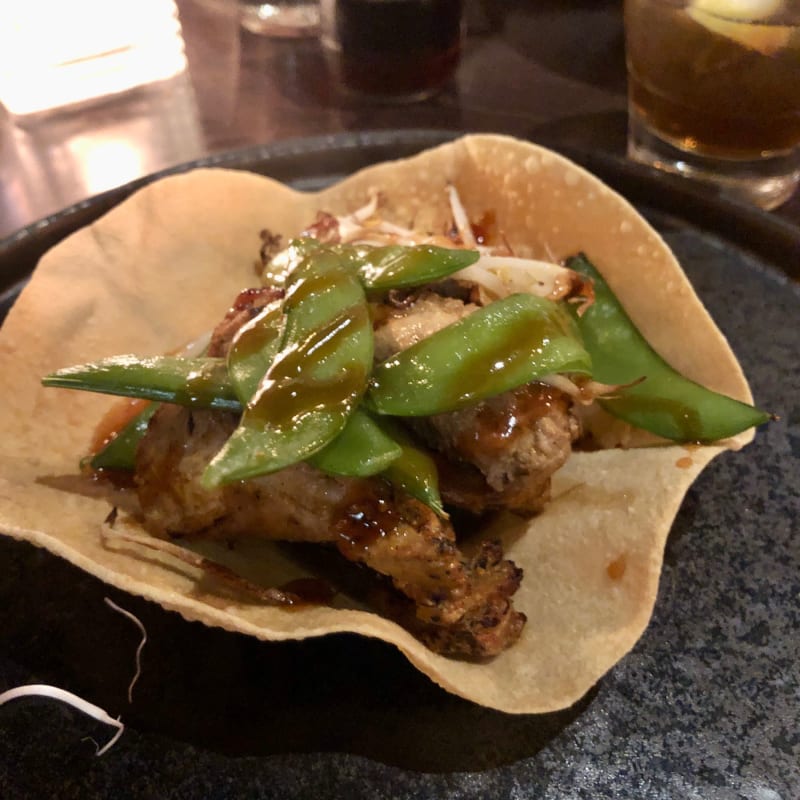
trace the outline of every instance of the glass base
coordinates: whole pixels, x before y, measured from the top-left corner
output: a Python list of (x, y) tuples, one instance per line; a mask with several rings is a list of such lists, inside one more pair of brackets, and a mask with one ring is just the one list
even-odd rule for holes
[(661, 138), (644, 123), (634, 109), (630, 109), (628, 128), (628, 157), (634, 161), (669, 172), (712, 184), (728, 196), (754, 204), (766, 210), (773, 209), (790, 199), (800, 182), (800, 153), (796, 150), (792, 152), (754, 160), (739, 160), (715, 158), (684, 150)]
[(318, 33), (319, 19), (319, 5), (317, 1), (311, 2), (303, 0), (285, 0), (281, 2), (259, 2), (259, 0), (240, 0), (240, 16), (242, 27), (253, 33), (281, 38), (295, 38), (313, 36)]

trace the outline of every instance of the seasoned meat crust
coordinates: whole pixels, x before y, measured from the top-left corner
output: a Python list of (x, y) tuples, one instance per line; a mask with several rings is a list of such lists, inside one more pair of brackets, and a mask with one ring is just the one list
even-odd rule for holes
[(480, 658), (497, 654), (518, 639), (525, 621), (524, 615), (514, 610), (510, 598), (519, 586), (522, 571), (503, 557), (498, 545), (486, 543), (477, 558), (467, 559), (458, 548), (452, 526), (421, 503), (377, 479), (347, 479), (330, 477), (302, 463), (275, 473), (207, 491), (199, 484), (202, 471), (236, 426), (236, 415), (215, 411), (200, 411), (165, 405), (156, 412), (137, 452), (136, 483), (146, 528), (156, 536), (195, 536), (231, 538), (260, 537), (270, 539), (333, 543), (345, 558), (365, 565), (390, 578), (395, 587), (414, 603), (415, 612), (409, 628), (440, 652)]

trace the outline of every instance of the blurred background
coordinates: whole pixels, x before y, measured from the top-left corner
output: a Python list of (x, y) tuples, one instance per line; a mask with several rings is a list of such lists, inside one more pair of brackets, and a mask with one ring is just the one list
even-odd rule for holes
[(222, 0), (78, 0), (68, 3), (44, 0), (36, 4), (9, 4), (0, 37), (0, 237), (71, 204), (150, 173), (211, 154), (297, 137), (367, 129), (430, 128), (472, 131), (493, 131), (624, 152), (625, 122), (625, 74), (621, 0), (502, 0), (465, 0), (464, 35), (458, 69), (435, 94), (417, 102), (359, 96), (341, 91), (330, 69), (314, 26), (292, 32), (270, 25), (262, 4)]

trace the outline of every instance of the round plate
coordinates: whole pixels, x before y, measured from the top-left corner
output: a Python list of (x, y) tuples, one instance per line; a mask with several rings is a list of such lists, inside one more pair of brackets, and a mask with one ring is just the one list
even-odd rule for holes
[[(800, 795), (800, 670), (797, 599), (800, 594), (800, 369), (797, 364), (797, 321), (800, 317), (800, 287), (788, 276), (800, 269), (800, 230), (761, 212), (709, 197), (690, 185), (609, 157), (567, 152), (631, 199), (664, 234), (742, 362), (759, 405), (779, 415), (746, 450), (718, 457), (690, 490), (670, 534), (655, 615), (640, 643), (576, 707), (551, 715), (512, 716), (478, 707), (440, 691), (388, 645), (346, 634), (306, 642), (266, 643), (186, 621), (140, 598), (123, 595), (48, 553), (4, 537), (0, 542), (0, 689), (26, 683), (50, 683), (78, 693), (123, 719), (128, 727), (116, 746), (98, 760), (87, 737), (103, 742), (113, 731), (70, 709), (42, 699), (19, 700), (0, 708), (0, 786), (4, 797), (106, 797), (123, 789), (125, 797), (399, 797), (673, 798), (789, 800)], [(209, 165), (253, 170), (305, 188), (316, 188), (375, 161), (405, 156), (454, 137), (453, 131), (387, 131), (299, 140), (217, 156), (169, 171)], [(69, 233), (95, 219), (146, 181), (139, 181), (60, 212), (0, 243), (0, 268), (7, 309), (42, 253)], [(128, 703), (139, 631), (102, 601), (107, 596), (138, 616), (148, 631), (140, 678)]]

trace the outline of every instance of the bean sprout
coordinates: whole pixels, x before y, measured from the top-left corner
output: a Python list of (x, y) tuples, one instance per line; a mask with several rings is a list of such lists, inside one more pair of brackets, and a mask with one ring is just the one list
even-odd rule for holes
[(132, 621), (138, 628), (142, 634), (142, 638), (137, 648), (135, 655), (136, 670), (133, 678), (128, 688), (128, 701), (132, 704), (132, 695), (133, 689), (141, 674), (141, 654), (147, 639), (147, 634), (143, 624), (137, 617), (130, 612), (120, 607), (109, 598), (105, 596), (104, 601), (108, 606)]
[(113, 719), (106, 711), (74, 694), (60, 688), (44, 684), (31, 684), (14, 688), (0, 694), (0, 705), (23, 696), (42, 696), (68, 704), (85, 714), (103, 723), (117, 728), (117, 732), (103, 747), (96, 750), (96, 755), (101, 756), (113, 746), (122, 734), (125, 727), (119, 718)]

